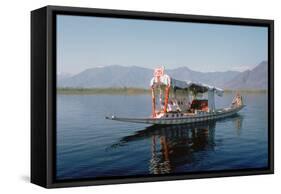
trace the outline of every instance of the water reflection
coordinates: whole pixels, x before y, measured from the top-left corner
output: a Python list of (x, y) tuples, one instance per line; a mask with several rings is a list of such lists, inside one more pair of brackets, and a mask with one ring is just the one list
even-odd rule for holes
[(151, 139), (151, 158), (149, 162), (149, 172), (152, 174), (162, 174), (174, 172), (179, 168), (184, 165), (196, 165), (196, 161), (204, 159), (207, 155), (205, 154), (212, 152), (215, 147), (215, 134), (216, 124), (219, 122), (229, 122), (229, 121), (233, 123), (233, 128), (236, 132), (239, 137), (241, 133), (243, 117), (237, 114), (233, 116), (226, 119), (215, 121), (198, 123), (194, 124), (178, 125), (156, 125), (148, 127), (143, 130), (138, 131), (132, 135), (123, 137), (118, 143), (111, 146), (113, 148), (117, 148), (120, 146), (124, 146), (132, 142), (147, 139)]

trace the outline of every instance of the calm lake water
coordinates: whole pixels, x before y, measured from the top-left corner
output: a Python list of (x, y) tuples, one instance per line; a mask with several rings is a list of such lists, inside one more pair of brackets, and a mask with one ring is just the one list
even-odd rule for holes
[[(113, 114), (120, 116), (140, 117), (151, 115), (151, 99), (149, 95), (128, 96), (124, 95), (58, 95), (57, 104), (57, 175), (57, 180), (70, 179), (93, 178), (109, 176), (122, 176), (156, 174), (209, 171), (268, 167), (268, 129), (267, 96), (264, 92), (260, 94), (243, 94), (246, 107), (233, 117), (213, 122), (189, 125), (155, 127), (143, 124), (125, 123), (115, 121), (105, 120), (105, 116)], [(223, 98), (217, 97), (216, 107), (226, 107), (231, 103), (233, 94), (225, 94)]]

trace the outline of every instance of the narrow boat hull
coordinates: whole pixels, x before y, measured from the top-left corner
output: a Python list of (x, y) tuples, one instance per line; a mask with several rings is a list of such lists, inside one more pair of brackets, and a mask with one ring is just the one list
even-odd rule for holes
[(125, 118), (113, 116), (111, 117), (106, 117), (106, 119), (117, 121), (125, 122), (140, 123), (149, 124), (166, 125), (183, 124), (201, 122), (206, 121), (219, 119), (231, 116), (235, 114), (243, 108), (246, 106), (242, 104), (242, 106), (234, 108), (224, 109), (220, 111), (217, 111), (213, 113), (207, 113), (202, 115), (186, 116), (181, 117), (177, 118)]

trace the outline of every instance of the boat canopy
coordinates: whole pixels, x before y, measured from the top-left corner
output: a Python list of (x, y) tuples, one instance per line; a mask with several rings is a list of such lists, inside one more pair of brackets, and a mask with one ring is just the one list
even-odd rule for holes
[(223, 90), (219, 88), (202, 83), (198, 82), (188, 81), (183, 81), (175, 79), (171, 77), (166, 74), (163, 75), (155, 77), (157, 76), (155, 76), (153, 77), (150, 83), (150, 86), (153, 87), (159, 85), (164, 85), (169, 86), (175, 89), (190, 90), (191, 90), (197, 93), (204, 93), (209, 91), (213, 91), (216, 95), (221, 96), (223, 95)]

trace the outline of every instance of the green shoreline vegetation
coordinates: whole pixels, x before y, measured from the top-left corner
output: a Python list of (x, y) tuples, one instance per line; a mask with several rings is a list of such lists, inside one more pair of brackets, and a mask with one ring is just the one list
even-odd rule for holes
[[(77, 88), (65, 87), (63, 88), (57, 88), (57, 94), (66, 95), (101, 95), (105, 94), (110, 95), (139, 95), (150, 94), (150, 89), (141, 88), (127, 87), (121, 87), (99, 88)], [(225, 89), (224, 92), (227, 93), (234, 93), (238, 92), (243, 93), (265, 93), (268, 91), (265, 89), (241, 89), (235, 90)]]
[(104, 94), (113, 95), (134, 95), (149, 94), (150, 92), (150, 90), (149, 89), (139, 88), (129, 88), (125, 87), (119, 88), (115, 87), (107, 88), (72, 88), (66, 87), (68, 88), (57, 88), (57, 92), (58, 94), (69, 95), (100, 95)]

